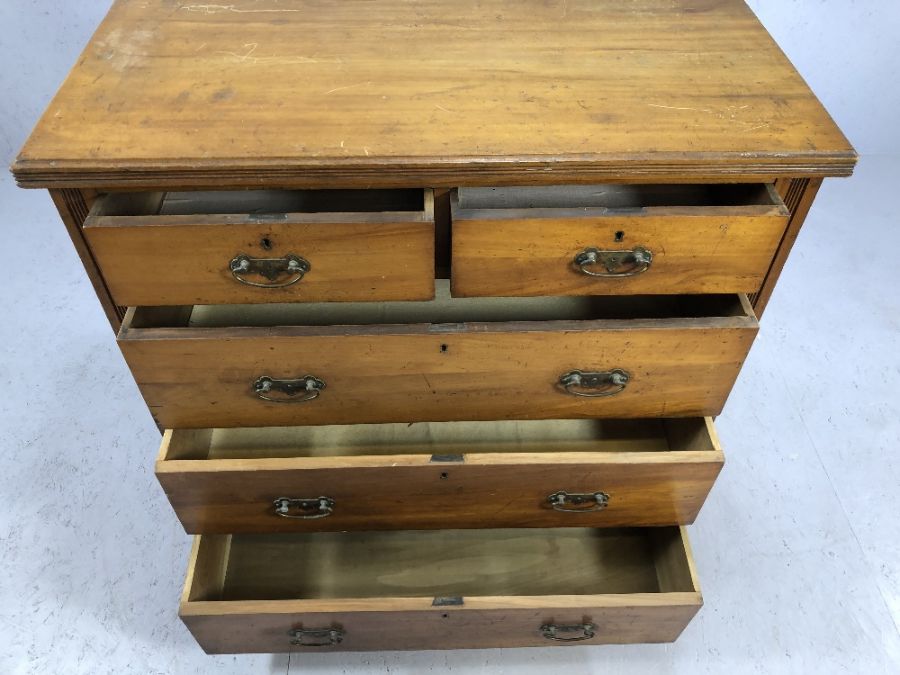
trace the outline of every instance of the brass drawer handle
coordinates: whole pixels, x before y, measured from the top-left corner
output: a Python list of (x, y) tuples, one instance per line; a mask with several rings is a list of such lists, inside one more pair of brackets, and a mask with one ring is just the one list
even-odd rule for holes
[[(323, 629), (293, 629), (287, 634), (291, 637), (290, 644), (294, 646), (307, 647), (330, 647), (342, 643), (344, 636), (344, 631), (339, 629), (331, 628)], [(316, 640), (314, 642), (305, 642), (306, 639)]]
[[(332, 515), (335, 505), (335, 501), (328, 497), (320, 496), (322, 497), (308, 499), (300, 498), (291, 498), (281, 497), (274, 500), (273, 504), (275, 514), (281, 517), (295, 519), (315, 519), (324, 518)], [(294, 514), (290, 513), (292, 508), (296, 509), (298, 512)]]
[[(569, 625), (546, 624), (541, 626), (540, 630), (544, 638), (551, 640), (562, 642), (574, 642), (586, 640), (595, 637), (596, 626), (590, 622), (585, 624)], [(574, 637), (560, 637), (559, 633), (578, 633), (582, 634)]]
[[(276, 403), (300, 403), (310, 401), (318, 398), (320, 392), (326, 388), (325, 382), (311, 375), (307, 375), (301, 378), (293, 379), (276, 379), (269, 376), (261, 376), (254, 382), (253, 389), (259, 399)], [(272, 397), (269, 392), (279, 392), (285, 395), (284, 397)], [(298, 394), (305, 394), (299, 398)]]
[[(624, 390), (631, 378), (628, 372), (620, 368), (616, 368), (608, 371), (592, 372), (586, 372), (579, 370), (574, 370), (560, 376), (557, 385), (567, 393), (575, 396), (588, 397), (606, 397), (615, 395)], [(591, 390), (597, 391), (582, 391), (582, 389)]]
[[(574, 264), (581, 273), (588, 276), (607, 278), (618, 278), (634, 276), (645, 272), (651, 265), (653, 256), (651, 251), (641, 246), (638, 246), (630, 250), (602, 250), (595, 248), (587, 248), (574, 256)], [(605, 268), (605, 272), (593, 272), (587, 267), (599, 264)], [(620, 269), (624, 267), (628, 267), (624, 271)]]
[[(548, 496), (547, 500), (553, 509), (562, 512), (575, 513), (592, 512), (604, 510), (608, 506), (610, 497), (607, 493), (600, 491), (590, 494), (571, 494), (564, 491), (560, 491)], [(587, 505), (582, 508), (571, 508), (566, 505), (577, 506)]]
[[(229, 267), (234, 278), (245, 285), (261, 288), (282, 288), (293, 285), (302, 279), (306, 273), (310, 271), (312, 265), (305, 259), (291, 253), (281, 258), (254, 258), (244, 254), (239, 254), (230, 261)], [(255, 274), (266, 278), (271, 283), (262, 283), (249, 280), (242, 275)], [(288, 279), (281, 282), (277, 281), (284, 275), (289, 275)]]

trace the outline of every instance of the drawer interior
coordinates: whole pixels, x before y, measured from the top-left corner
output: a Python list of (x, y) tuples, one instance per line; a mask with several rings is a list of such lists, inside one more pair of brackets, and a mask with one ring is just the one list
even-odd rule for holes
[(103, 197), (94, 216), (117, 216), (241, 214), (248, 215), (335, 212), (412, 212), (425, 210), (425, 192), (420, 189), (401, 189), (397, 190), (257, 190), (132, 193), (110, 193)]
[(208, 328), (234, 327), (321, 326), (396, 324), (447, 324), (473, 322), (569, 321), (733, 317), (753, 316), (745, 295), (653, 296), (603, 296), (496, 298), (451, 298), (449, 280), (435, 279), (435, 300), (374, 303), (275, 303), (260, 305), (196, 305), (180, 309), (145, 307), (135, 308), (125, 323), (131, 328), (177, 327)]
[(457, 207), (464, 210), (487, 209), (579, 208), (636, 209), (648, 207), (685, 206), (735, 206), (780, 205), (781, 200), (769, 184), (741, 184), (631, 185), (611, 184), (511, 187), (481, 187), (459, 188), (457, 192)]
[(203, 535), (197, 553), (193, 583), (188, 591), (188, 601), (495, 596), (587, 595), (640, 593), (696, 592), (688, 550), (679, 527), (636, 529), (600, 529), (582, 528), (412, 531), (257, 535)]
[(648, 452), (714, 452), (718, 450), (706, 418), (686, 418), (665, 420), (544, 420), (342, 425), (310, 427), (228, 428), (198, 430), (178, 429), (167, 432), (162, 457), (162, 461), (367, 456), (390, 455), (460, 455), (478, 453)]

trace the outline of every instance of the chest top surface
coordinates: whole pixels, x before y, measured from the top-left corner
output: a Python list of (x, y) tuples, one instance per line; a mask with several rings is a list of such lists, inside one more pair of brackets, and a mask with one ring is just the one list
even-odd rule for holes
[(458, 185), (710, 176), (845, 175), (851, 173), (856, 154), (826, 111), (742, 0), (341, 0), (227, 0), (218, 5), (187, 0), (117, 0), (12, 166), (21, 185), (36, 187), (124, 185), (257, 184)]

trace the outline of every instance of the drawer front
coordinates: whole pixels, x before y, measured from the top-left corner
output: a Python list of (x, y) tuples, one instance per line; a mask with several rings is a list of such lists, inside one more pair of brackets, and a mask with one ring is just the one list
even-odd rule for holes
[[(121, 305), (168, 305), (337, 301), (429, 300), (434, 294), (434, 221), (429, 190), (419, 211), (382, 212), (247, 214), (106, 215), (102, 202), (97, 204), (85, 224), (85, 235), (116, 302)], [(205, 204), (206, 208), (215, 210), (215, 204)]]
[(757, 292), (766, 273), (789, 218), (787, 209), (780, 203), (737, 206), (688, 206), (621, 209), (589, 208), (460, 209), (458, 197), (454, 202), (452, 221), (452, 288), (455, 296), (503, 296), (668, 294)]
[(502, 530), (471, 531), (475, 536), (461, 536), (456, 532), (399, 532), (387, 542), (377, 542), (382, 533), (297, 535), (204, 535), (196, 538), (179, 615), (207, 653), (307, 652), (554, 646), (666, 642), (675, 640), (702, 604), (689, 546), (683, 528), (652, 528), (648, 530), (609, 531), (611, 537), (583, 539), (584, 530), (572, 537), (557, 530), (519, 530), (521, 537)]
[[(584, 604), (562, 601), (550, 606), (534, 597), (524, 603), (543, 606), (520, 609), (511, 600), (508, 608), (496, 609), (496, 603), (465, 599), (469, 608), (432, 607), (432, 600), (416, 603), (398, 601), (396, 609), (386, 609), (387, 602), (358, 603), (349, 611), (318, 612), (286, 607), (267, 612), (267, 603), (249, 603), (226, 614), (214, 614), (202, 607), (182, 611), (181, 619), (207, 654), (413, 650), (462, 649), (521, 647), (585, 646), (607, 644), (662, 643), (674, 642), (700, 608), (698, 600), (694, 594), (672, 594), (666, 601), (649, 598), (623, 598)], [(576, 627), (586, 623), (596, 626), (593, 638), (581, 641), (566, 642), (548, 639), (542, 632), (542, 626)], [(304, 641), (322, 646), (292, 645), (290, 632), (295, 629), (310, 630)], [(584, 631), (559, 632), (561, 638), (576, 638), (584, 635)], [(332, 645), (328, 631), (339, 630), (341, 642)]]
[(476, 325), (387, 327), (384, 334), (369, 327), (323, 327), (320, 331), (285, 328), (131, 329), (126, 321), (118, 342), (156, 422), (167, 428), (265, 426), (454, 420), (706, 416), (720, 413), (758, 328), (755, 319), (734, 317), (710, 319), (573, 323), (568, 329), (555, 321), (524, 326), (493, 324), (489, 330)]
[[(607, 424), (595, 420), (511, 423), (448, 423), (463, 428), (453, 443), (435, 443), (423, 448), (402, 433), (409, 425), (360, 425), (352, 448), (332, 443), (326, 436), (346, 433), (346, 427), (321, 427), (298, 430), (300, 438), (320, 445), (310, 449), (288, 445), (274, 446), (273, 438), (290, 435), (290, 430), (257, 430), (260, 440), (235, 444), (227, 430), (178, 430), (166, 432), (155, 472), (183, 526), (188, 533), (239, 533), (497, 527), (605, 527), (669, 525), (693, 522), (724, 462), (710, 418), (649, 421), (654, 430), (638, 436), (631, 433), (635, 425), (625, 425), (627, 433), (615, 433), (625, 423)], [(418, 425), (417, 437), (441, 437), (441, 423)], [(400, 427), (393, 444), (376, 441), (380, 427)], [(510, 427), (512, 440), (504, 441), (501, 433), (488, 438), (478, 427)], [(545, 429), (560, 430), (555, 440), (539, 438)], [(378, 428), (368, 443), (365, 436), (369, 426)], [(567, 440), (585, 426), (591, 433)], [(233, 436), (247, 438), (249, 430), (238, 430)]]

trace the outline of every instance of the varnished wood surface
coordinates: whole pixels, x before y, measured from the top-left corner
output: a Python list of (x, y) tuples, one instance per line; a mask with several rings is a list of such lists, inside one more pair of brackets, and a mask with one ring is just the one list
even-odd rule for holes
[[(693, 522), (724, 461), (710, 418), (660, 421), (607, 422), (590, 420), (374, 425), (199, 432), (183, 430), (167, 431), (156, 467), (157, 476), (187, 533), (215, 533), (503, 527), (603, 527), (671, 525)], [(325, 518), (305, 520), (279, 517), (273, 509), (274, 498), (316, 498), (323, 495), (336, 500), (333, 514)], [(610, 496), (609, 506), (600, 512), (565, 513), (554, 510), (546, 498), (559, 490), (591, 494), (602, 490)]]
[[(668, 528), (645, 530), (502, 530), (258, 536), (203, 536), (196, 539), (179, 615), (208, 653), (305, 651), (289, 645), (289, 629), (339, 628), (344, 631), (344, 642), (328, 650), (426, 649), (561, 645), (541, 637), (540, 626), (546, 623), (571, 624), (591, 622), (597, 626), (596, 637), (580, 644), (674, 641), (702, 603), (684, 529)], [(433, 604), (436, 594), (460, 598), (462, 604), (441, 607)]]
[[(184, 428), (461, 420), (602, 417), (665, 417), (718, 415), (759, 327), (744, 296), (733, 296), (726, 313), (676, 318), (551, 320), (439, 323), (410, 323), (397, 313), (397, 324), (347, 325), (331, 320), (315, 326), (278, 324), (240, 327), (140, 327), (143, 313), (130, 310), (119, 336), (119, 346), (157, 422), (168, 428)], [(573, 370), (603, 371), (621, 367), (633, 375), (625, 390), (615, 396), (588, 398), (566, 394), (557, 385), (560, 376)], [(261, 376), (290, 379), (308, 375), (324, 380), (326, 387), (315, 400), (302, 403), (272, 403), (258, 399), (252, 385)], [(550, 302), (574, 305), (598, 303), (599, 299), (557, 299)], [(280, 305), (255, 305), (237, 311), (269, 313)], [(440, 309), (440, 302), (415, 304)], [(305, 316), (315, 316), (309, 308), (300, 306)], [(541, 298), (535, 304), (542, 308), (548, 303)], [(388, 303), (371, 311), (387, 311)], [(480, 301), (464, 300), (477, 308)]]
[[(85, 222), (84, 233), (116, 302), (125, 305), (173, 305), (194, 304), (336, 301), (421, 300), (434, 296), (434, 220), (431, 190), (420, 191), (418, 206), (407, 211), (339, 211), (353, 206), (338, 196), (329, 211), (279, 213), (277, 209), (292, 208), (275, 200), (223, 206), (213, 199), (200, 205), (206, 214), (185, 207), (141, 213), (139, 209), (108, 213), (101, 199)], [(230, 271), (230, 261), (239, 254), (265, 259), (295, 255), (309, 262), (310, 269), (299, 282), (280, 288), (260, 288), (239, 282)], [(271, 281), (257, 275), (243, 275), (250, 282), (267, 284), (284, 283), (290, 275)]]
[(430, 186), (517, 183), (593, 182), (608, 176), (639, 180), (654, 176), (847, 175), (856, 161), (852, 148), (792, 66), (742, 0), (582, 0), (458, 2), (451, 7), (437, 0), (347, 1), (323, 4), (314, 0), (249, 0), (223, 5), (174, 0), (118, 0), (37, 126), (13, 167), (19, 183), (34, 186), (185, 185)]
[(765, 278), (758, 292), (751, 297), (754, 309), (758, 317), (762, 316), (769, 301), (791, 250), (799, 234), (822, 183), (822, 179), (796, 179), (782, 179), (777, 181), (776, 186), (791, 211), (790, 221), (783, 235)]
[[(470, 600), (468, 608), (430, 608), (431, 600), (406, 599), (392, 602), (369, 601), (363, 611), (349, 611), (337, 603), (334, 609), (317, 610), (304, 608), (305, 603), (289, 601), (235, 602), (231, 612), (220, 612), (220, 603), (194, 603), (181, 609), (181, 619), (207, 654), (248, 653), (304, 653), (308, 652), (502, 648), (515, 647), (566, 647), (608, 644), (657, 643), (674, 642), (700, 608), (702, 601), (698, 593), (669, 593), (664, 596), (636, 594), (589, 597), (579, 605), (570, 597), (528, 598), (526, 602), (518, 603), (507, 597), (493, 599), (492, 608), (480, 609), (480, 602)], [(339, 646), (314, 649), (290, 646), (288, 632), (295, 628), (318, 629), (333, 627), (345, 630), (345, 638)], [(567, 643), (549, 641), (540, 633), (540, 627), (546, 623), (578, 624), (592, 622), (598, 627), (594, 638), (585, 642)]]
[[(616, 196), (603, 200), (604, 185), (591, 190), (601, 196), (590, 199), (581, 193), (554, 203), (554, 208), (518, 206), (529, 202), (527, 195), (519, 200), (498, 198), (495, 207), (489, 201), (466, 208), (464, 190), (454, 198), (452, 220), (452, 290), (458, 296), (516, 296), (669, 293), (708, 293), (753, 292), (759, 289), (790, 216), (773, 189), (771, 198), (760, 204), (739, 203), (726, 206), (707, 204), (682, 205), (677, 193), (661, 205), (637, 199), (621, 207)], [(586, 248), (620, 251), (639, 247), (649, 250), (654, 258), (645, 273), (616, 278), (597, 278), (582, 273), (572, 260)], [(590, 266), (589, 271), (604, 274), (605, 268), (599, 264)]]
[(96, 195), (90, 190), (64, 189), (54, 189), (49, 192), (83, 265), (106, 316), (114, 332), (119, 330), (126, 309), (116, 304), (112, 296), (94, 255), (85, 238), (83, 226)]

